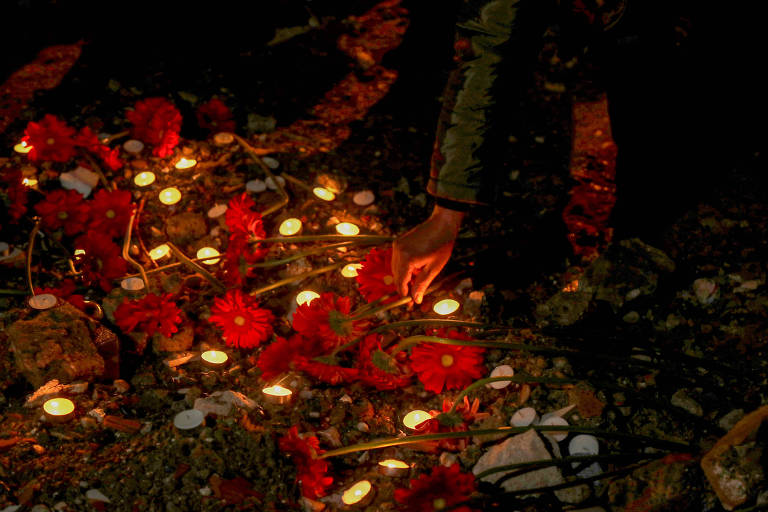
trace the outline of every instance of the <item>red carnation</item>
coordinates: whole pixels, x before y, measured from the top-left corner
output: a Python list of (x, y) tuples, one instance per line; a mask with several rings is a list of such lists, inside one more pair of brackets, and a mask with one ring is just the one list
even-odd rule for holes
[(454, 464), (449, 467), (441, 466), (434, 467), (431, 474), (422, 474), (416, 479), (411, 479), (409, 489), (396, 489), (394, 495), (396, 501), (401, 504), (400, 511), (405, 512), (418, 512), (439, 511), (448, 509), (455, 512), (470, 512), (474, 510), (467, 506), (456, 506), (461, 503), (467, 501), (476, 488), (474, 476), (470, 473), (462, 473), (458, 464)]
[(392, 250), (390, 246), (388, 249), (383, 249), (373, 248), (361, 263), (363, 267), (358, 270), (356, 280), (359, 285), (359, 290), (367, 302), (372, 302), (386, 295), (393, 295), (388, 301), (393, 301), (399, 298), (394, 282), (391, 268)]
[[(422, 343), (412, 348), (411, 359), (411, 366), (418, 378), (423, 384), (425, 389), (437, 393), (441, 393), (444, 389), (457, 389), (466, 387), (474, 380), (482, 377), (485, 373), (483, 362), (484, 347), (459, 346), (431, 343)], [(456, 331), (446, 331), (442, 329), (430, 334), (455, 339), (470, 339)]]
[(86, 307), (84, 300), (84, 296), (79, 294), (75, 294), (76, 289), (76, 285), (72, 279), (64, 279), (59, 285), (58, 287), (35, 287), (34, 293), (37, 295), (44, 294), (51, 294), (59, 298), (67, 301), (72, 305), (77, 308), (84, 311)]
[(76, 249), (81, 249), (86, 252), (75, 257), (76, 268), (82, 270), (84, 279), (88, 282), (93, 283), (97, 282), (105, 292), (113, 288), (112, 281), (126, 274), (126, 262), (121, 256), (121, 249), (114, 243), (110, 237), (96, 231), (91, 231), (87, 234), (82, 235), (75, 240), (74, 245)]
[(40, 122), (29, 122), (24, 134), (32, 148), (27, 155), (31, 162), (45, 161), (68, 162), (75, 154), (75, 130), (68, 126), (65, 122), (50, 114), (46, 114)]
[(270, 310), (259, 308), (256, 300), (249, 296), (243, 294), (238, 288), (227, 292), (224, 297), (215, 299), (209, 321), (218, 326), (224, 333), (224, 339), (228, 345), (243, 348), (254, 348), (270, 337), (273, 331), (272, 323), (275, 318)]
[(340, 297), (336, 298), (332, 292), (326, 292), (316, 299), (302, 305), (298, 306), (293, 318), (293, 329), (308, 339), (319, 340), (324, 350), (330, 350), (360, 334), (357, 323), (352, 321), (350, 316), (351, 300), (347, 297)]
[(106, 235), (112, 238), (121, 237), (125, 235), (126, 229), (132, 213), (132, 207), (131, 203), (132, 195), (130, 191), (126, 190), (119, 190), (109, 191), (101, 188), (95, 195), (93, 199), (90, 203), (90, 229)]
[(256, 365), (261, 369), (261, 378), (266, 381), (270, 381), (280, 375), (293, 369), (293, 362), (298, 354), (303, 353), (304, 340), (299, 334), (295, 334), (290, 338), (283, 338), (278, 336), (276, 340), (265, 348), (260, 354)]
[(333, 484), (333, 477), (327, 476), (328, 464), (326, 460), (316, 458), (325, 451), (319, 448), (319, 442), (316, 436), (307, 436), (304, 440), (299, 436), (297, 427), (290, 428), (287, 434), (279, 439), (278, 443), (280, 450), (286, 453), (290, 456), (297, 468), (297, 481), (301, 486), (303, 496), (313, 499), (317, 499), (325, 494), (326, 488)]
[[(372, 334), (365, 337), (360, 343), (359, 359), (358, 365), (361, 381), (366, 384), (374, 387), (378, 390), (391, 390), (403, 388), (411, 382), (412, 374), (404, 372), (402, 367), (392, 360), (388, 355), (384, 354), (381, 348), (381, 342), (382, 336), (379, 334)], [(394, 366), (390, 372), (380, 368), (375, 363), (373, 359), (378, 353), (387, 358)]]
[(55, 230), (63, 227), (66, 235), (71, 236), (84, 231), (86, 223), (88, 219), (88, 208), (81, 194), (74, 190), (64, 190), (60, 189), (51, 192), (46, 195), (45, 199), (35, 206), (35, 210), (41, 218), (43, 227), (50, 230)]
[(174, 148), (178, 143), (182, 120), (179, 110), (167, 99), (159, 97), (154, 97), (138, 101), (133, 110), (126, 113), (126, 117), (133, 125), (132, 136), (153, 146), (153, 155), (163, 158), (169, 156)]
[(233, 132), (235, 129), (235, 124), (231, 110), (227, 107), (225, 103), (215, 97), (207, 102), (200, 105), (196, 112), (198, 123), (201, 128), (214, 132)]
[(263, 226), (261, 214), (253, 210), (255, 203), (245, 192), (243, 194), (230, 200), (225, 215), (225, 220), (230, 233), (230, 240), (234, 237), (243, 237), (249, 241), (265, 238), (266, 234)]
[(75, 140), (76, 144), (83, 147), (101, 159), (101, 160), (110, 170), (115, 171), (123, 167), (123, 162), (119, 157), (119, 150), (116, 148), (112, 149), (100, 142), (97, 135), (87, 126), (81, 129)]
[(120, 329), (127, 333), (138, 329), (151, 336), (158, 332), (167, 337), (178, 331), (178, 326), (181, 322), (181, 311), (172, 299), (173, 295), (169, 293), (161, 296), (149, 293), (141, 299), (133, 300), (125, 300), (119, 305), (114, 314), (116, 323)]

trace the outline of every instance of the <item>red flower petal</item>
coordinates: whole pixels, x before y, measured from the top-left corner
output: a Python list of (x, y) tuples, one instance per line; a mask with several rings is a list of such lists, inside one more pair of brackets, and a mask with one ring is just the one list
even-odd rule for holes
[(211, 310), (213, 314), (209, 317), (209, 321), (213, 323), (223, 331), (225, 342), (231, 346), (243, 348), (252, 348), (258, 346), (272, 335), (273, 329), (272, 324), (274, 317), (270, 310), (259, 308), (258, 301), (242, 293), (238, 288), (227, 292), (224, 297), (216, 298)]

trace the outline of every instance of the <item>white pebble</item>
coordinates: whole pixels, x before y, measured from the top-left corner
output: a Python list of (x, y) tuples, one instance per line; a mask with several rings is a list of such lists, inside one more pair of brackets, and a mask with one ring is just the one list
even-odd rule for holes
[(121, 288), (128, 291), (138, 291), (144, 289), (145, 285), (143, 279), (136, 277), (131, 277), (125, 279), (121, 281)]
[(111, 500), (100, 491), (97, 489), (91, 489), (86, 492), (86, 497), (90, 500), (99, 501), (109, 503)]
[(530, 425), (535, 424), (538, 419), (538, 415), (535, 409), (529, 407), (525, 407), (520, 409), (513, 414), (510, 420), (510, 425), (517, 427), (525, 427)]
[(227, 211), (228, 207), (226, 204), (217, 204), (208, 210), (207, 214), (209, 218), (216, 218), (221, 216)]
[(357, 205), (361, 206), (365, 206), (369, 205), (374, 202), (375, 196), (373, 192), (369, 190), (364, 190), (354, 194), (353, 198), (353, 202)]
[[(569, 424), (566, 420), (558, 416), (551, 416), (540, 421), (540, 425), (553, 426), (568, 426)], [(559, 442), (563, 440), (567, 437), (568, 433), (567, 431), (545, 431), (542, 433), (554, 441)]]
[(212, 491), (211, 490), (207, 485), (206, 487), (200, 488), (199, 491), (200, 495), (203, 496), (210, 496)]
[[(500, 365), (493, 369), (489, 377), (510, 377), (514, 376), (514, 370), (511, 366), (507, 365)], [(496, 381), (488, 384), (491, 388), (496, 389), (502, 389), (510, 385), (512, 381)]]
[(280, 166), (280, 162), (272, 157), (266, 156), (262, 157), (262, 161), (271, 169), (276, 169)]
[(364, 422), (359, 422), (357, 425), (357, 430), (361, 432), (368, 432), (369, 430), (369, 426)]
[(255, 192), (257, 193), (265, 191), (267, 189), (267, 185), (265, 181), (258, 179), (247, 181), (246, 185), (246, 189), (251, 192)]
[(124, 150), (129, 153), (136, 154), (140, 153), (144, 149), (144, 144), (140, 141), (135, 139), (131, 139), (126, 141), (123, 145)]
[(570, 441), (568, 446), (569, 454), (573, 456), (582, 455), (597, 455), (599, 452), (599, 444), (598, 439), (594, 436), (586, 434), (581, 434), (576, 436)]
[[(277, 186), (273, 180), (272, 177), (268, 177), (265, 181), (266, 186), (271, 190), (277, 190)], [(280, 176), (275, 176), (275, 180), (279, 183), (281, 187), (285, 185), (285, 179)]]

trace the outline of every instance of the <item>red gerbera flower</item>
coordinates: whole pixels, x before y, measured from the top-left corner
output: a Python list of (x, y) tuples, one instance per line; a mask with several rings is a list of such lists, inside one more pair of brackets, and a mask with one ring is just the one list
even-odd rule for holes
[(75, 294), (76, 289), (76, 285), (72, 279), (65, 279), (60, 282), (58, 287), (35, 287), (35, 294), (51, 294), (59, 298), (67, 301), (75, 307), (83, 311), (85, 310), (86, 306), (84, 300), (84, 296), (79, 294)]
[(119, 305), (114, 314), (116, 323), (120, 329), (127, 333), (138, 329), (151, 336), (158, 332), (167, 337), (178, 331), (178, 326), (181, 322), (181, 311), (172, 299), (173, 295), (169, 293), (161, 296), (149, 293), (141, 299), (133, 300), (125, 300)]
[(112, 171), (118, 170), (123, 167), (123, 162), (119, 157), (119, 149), (116, 148), (112, 149), (99, 141), (97, 134), (93, 132), (88, 126), (81, 129), (75, 140), (77, 145), (81, 146), (100, 158), (103, 163)]
[(90, 203), (90, 229), (101, 233), (113, 238), (124, 236), (132, 213), (132, 207), (131, 203), (132, 195), (130, 191), (126, 190), (119, 190), (109, 191), (101, 188), (95, 195), (93, 199)]
[(225, 342), (231, 346), (243, 348), (251, 348), (256, 347), (272, 335), (273, 329), (272, 323), (274, 319), (272, 311), (258, 307), (258, 301), (249, 296), (243, 294), (238, 288), (227, 292), (224, 297), (215, 299), (209, 320), (223, 330)]
[[(378, 390), (388, 390), (399, 389), (406, 386), (411, 382), (412, 374), (404, 372), (402, 367), (390, 357), (381, 350), (381, 342), (382, 336), (379, 334), (372, 334), (365, 337), (360, 343), (360, 347), (358, 364), (360, 380), (366, 384), (374, 387)], [(392, 365), (391, 372), (383, 369), (378, 366), (373, 358), (381, 356)]]
[(113, 281), (126, 274), (126, 262), (121, 256), (121, 249), (114, 243), (110, 237), (96, 231), (91, 231), (87, 234), (82, 235), (75, 240), (74, 245), (76, 249), (81, 249), (86, 252), (75, 257), (76, 268), (82, 270), (85, 281), (92, 283), (98, 283), (105, 292), (113, 289)]
[(88, 219), (88, 208), (81, 194), (74, 190), (65, 190), (59, 189), (48, 193), (43, 201), (35, 205), (35, 210), (41, 218), (43, 227), (51, 230), (55, 230), (63, 227), (66, 235), (71, 236), (82, 232)]
[(373, 248), (361, 263), (363, 267), (358, 270), (356, 280), (359, 285), (359, 290), (367, 302), (372, 302), (386, 295), (393, 294), (392, 301), (398, 298), (391, 269), (392, 247), (385, 249)]
[(181, 128), (182, 117), (178, 109), (167, 99), (159, 97), (154, 97), (138, 101), (133, 110), (126, 113), (126, 118), (134, 125), (131, 133), (133, 137), (153, 146), (153, 155), (163, 158), (169, 156), (179, 140), (179, 132)]
[[(485, 374), (483, 363), (484, 348), (480, 347), (446, 345), (433, 343), (422, 343), (412, 348), (411, 359), (411, 366), (418, 378), (423, 384), (425, 389), (437, 393), (441, 393), (444, 389), (456, 389), (465, 387)], [(461, 339), (462, 334), (456, 331), (447, 331), (440, 329), (434, 335), (456, 339)]]
[(396, 501), (401, 504), (400, 511), (405, 512), (418, 512), (439, 511), (447, 509), (457, 512), (472, 512), (471, 508), (467, 506), (455, 506), (461, 503), (467, 501), (476, 488), (475, 477), (470, 473), (462, 473), (458, 464), (454, 464), (449, 467), (441, 466), (434, 467), (430, 475), (422, 474), (416, 479), (411, 479), (409, 489), (396, 489), (394, 495)]
[(359, 334), (359, 324), (351, 320), (350, 312), (351, 308), (351, 299), (347, 297), (335, 297), (332, 292), (327, 292), (309, 303), (298, 306), (293, 318), (293, 329), (308, 339), (319, 340), (325, 351), (330, 350), (351, 339)]
[(65, 122), (50, 114), (46, 114), (40, 122), (29, 122), (24, 132), (32, 148), (27, 155), (31, 162), (46, 161), (65, 162), (71, 159), (75, 154), (75, 130), (68, 126)]
[(225, 279), (227, 283), (233, 286), (240, 286), (244, 278), (252, 275), (253, 271), (252, 265), (263, 260), (268, 252), (267, 248), (255, 248), (242, 236), (230, 236), (230, 238), (224, 256), (224, 261), (222, 268), (225, 273)]
[(297, 427), (290, 428), (287, 434), (279, 439), (278, 443), (279, 449), (290, 456), (297, 468), (297, 482), (301, 485), (302, 495), (312, 499), (316, 499), (324, 495), (326, 490), (333, 482), (333, 477), (327, 476), (328, 464), (326, 460), (316, 458), (325, 451), (319, 448), (319, 441), (316, 436), (307, 436), (303, 439), (299, 436)]
[(230, 238), (238, 236), (245, 237), (248, 241), (265, 238), (266, 234), (263, 226), (261, 214), (253, 210), (255, 203), (245, 192), (243, 194), (230, 200), (225, 215), (225, 220), (230, 233)]
[[(441, 411), (435, 410), (429, 411), (432, 417), (420, 426), (420, 433), (434, 433), (460, 431), (467, 431), (469, 426), (476, 421), (488, 417), (489, 413), (479, 412), (480, 401), (476, 398), (471, 404), (466, 396), (453, 412), (449, 412), (454, 402), (444, 399)], [(455, 438), (419, 443), (414, 447), (423, 451), (432, 452), (442, 450), (461, 451), (467, 447), (467, 438)]]
[(10, 217), (13, 222), (17, 221), (27, 212), (28, 192), (28, 187), (23, 184), (23, 176), (21, 170), (12, 170), (3, 174), (3, 180), (8, 184), (3, 191), (7, 196), (9, 205), (7, 209)]
[(198, 123), (201, 128), (214, 132), (233, 132), (235, 129), (235, 124), (231, 110), (227, 107), (225, 103), (215, 97), (207, 102), (200, 105), (196, 112)]

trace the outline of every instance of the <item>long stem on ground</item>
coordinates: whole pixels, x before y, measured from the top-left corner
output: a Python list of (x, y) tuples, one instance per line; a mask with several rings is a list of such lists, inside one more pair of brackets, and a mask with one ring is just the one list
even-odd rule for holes
[(168, 245), (172, 251), (184, 264), (197, 273), (198, 273), (212, 284), (216, 288), (220, 291), (226, 291), (226, 286), (212, 275), (212, 274), (190, 259), (179, 249), (175, 245), (168, 241)]
[(302, 280), (309, 277), (325, 273), (339, 268), (347, 264), (345, 262), (341, 262), (323, 267), (304, 273), (289, 277), (250, 292), (250, 295), (254, 297), (288, 284)]
[(557, 378), (535, 377), (525, 374), (499, 377), (490, 377), (477, 380), (463, 389), (455, 399), (453, 404), (448, 413), (453, 413), (456, 409), (462, 399), (472, 391), (485, 385), (494, 382), (513, 382), (522, 384), (527, 383), (558, 384), (576, 384), (579, 380)]
[(32, 256), (34, 248), (35, 239), (40, 228), (41, 218), (35, 220), (35, 224), (30, 234), (27, 251), (26, 258), (26, 272), (28, 284), (31, 294), (35, 295), (31, 268), (32, 260)]

